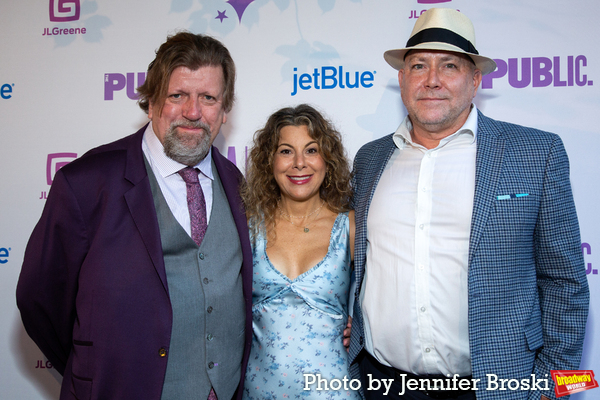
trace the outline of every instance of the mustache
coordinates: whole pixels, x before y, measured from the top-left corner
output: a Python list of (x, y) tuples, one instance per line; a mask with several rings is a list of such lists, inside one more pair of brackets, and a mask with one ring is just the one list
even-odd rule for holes
[(170, 125), (170, 129), (173, 130), (176, 128), (181, 127), (198, 129), (202, 129), (206, 132), (210, 132), (210, 126), (206, 123), (200, 120), (193, 121), (187, 120), (175, 120), (177, 121), (173, 121)]

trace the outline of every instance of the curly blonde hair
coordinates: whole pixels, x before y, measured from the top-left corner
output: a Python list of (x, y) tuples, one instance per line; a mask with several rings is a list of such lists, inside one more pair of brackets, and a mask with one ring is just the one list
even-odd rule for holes
[(270, 234), (275, 226), (275, 217), (281, 192), (273, 174), (273, 164), (274, 156), (279, 144), (281, 128), (288, 126), (306, 126), (310, 137), (317, 142), (320, 154), (326, 165), (326, 173), (323, 183), (320, 188), (320, 196), (330, 210), (334, 212), (341, 212), (348, 211), (352, 192), (350, 181), (351, 177), (350, 167), (342, 143), (341, 135), (327, 119), (314, 108), (306, 104), (301, 104), (295, 107), (282, 108), (271, 115), (268, 119), (266, 125), (255, 133), (252, 148), (249, 154), (246, 166), (246, 183), (242, 186), (241, 193), (246, 209), (246, 213), (252, 234), (256, 235), (260, 229), (265, 229), (265, 234)]

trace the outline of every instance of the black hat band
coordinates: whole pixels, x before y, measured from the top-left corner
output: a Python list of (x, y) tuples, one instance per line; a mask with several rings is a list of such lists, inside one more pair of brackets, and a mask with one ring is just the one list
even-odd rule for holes
[(428, 28), (417, 33), (408, 40), (406, 47), (413, 47), (421, 43), (434, 42), (441, 42), (450, 44), (458, 47), (468, 53), (479, 54), (478, 52), (470, 41), (450, 30), (442, 28)]

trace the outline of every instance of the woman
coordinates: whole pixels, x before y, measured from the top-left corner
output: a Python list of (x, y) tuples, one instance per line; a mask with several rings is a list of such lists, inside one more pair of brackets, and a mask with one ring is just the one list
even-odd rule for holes
[(245, 381), (244, 399), (318, 397), (332, 399), (342, 398), (359, 399), (358, 393), (348, 390), (317, 390), (316, 383), (305, 390), (305, 374), (319, 374), (322, 380), (349, 378), (347, 354), (342, 342), (342, 333), (346, 325), (354, 235), (354, 213), (348, 209), (351, 194), (349, 165), (345, 157), (340, 135), (320, 113), (308, 105), (300, 105), (294, 108), (284, 108), (271, 115), (264, 128), (256, 133), (248, 161), (247, 183), (242, 190), (253, 241), (254, 270), (253, 277), (253, 343)]

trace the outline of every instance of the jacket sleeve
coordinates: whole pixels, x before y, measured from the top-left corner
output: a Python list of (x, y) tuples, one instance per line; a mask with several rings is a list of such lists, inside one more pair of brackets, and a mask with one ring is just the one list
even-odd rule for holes
[[(537, 282), (539, 292), (543, 338), (543, 345), (537, 354), (533, 373), (539, 378), (547, 377), (550, 388), (550, 395), (554, 393), (550, 370), (579, 369), (589, 305), (589, 290), (582, 253), (578, 222), (569, 179), (569, 162), (561, 140), (557, 135), (552, 144), (546, 166), (543, 190), (537, 224), (534, 235)], [(539, 398), (539, 393), (530, 392), (530, 397)]]
[(56, 175), (41, 217), (34, 230), (26, 247), (23, 264), (17, 286), (17, 303), (26, 331), (59, 373), (63, 374), (72, 346), (73, 326), (77, 317), (75, 305), (77, 292), (77, 283), (80, 267), (86, 255), (89, 244), (83, 217), (75, 196), (64, 174), (59, 170)]

